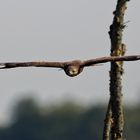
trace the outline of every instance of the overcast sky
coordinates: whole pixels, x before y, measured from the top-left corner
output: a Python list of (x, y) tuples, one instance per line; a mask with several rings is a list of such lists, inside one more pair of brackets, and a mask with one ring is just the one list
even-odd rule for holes
[[(0, 0), (0, 62), (11, 61), (32, 61), (36, 60), (57, 61), (63, 61), (77, 59), (87, 59), (110, 55), (110, 42), (108, 34), (109, 27), (112, 22), (113, 17), (112, 13), (116, 5), (116, 1), (108, 0), (109, 1), (93, 0), (19, 0)], [(17, 100), (23, 97), (29, 96), (33, 96), (43, 103), (47, 104), (59, 102), (63, 100), (69, 100), (69, 99), (86, 104), (92, 104), (104, 102), (107, 102), (109, 98), (109, 64), (105, 64), (97, 67), (86, 68), (83, 73), (76, 77), (72, 78), (65, 75), (64, 72), (56, 69), (44, 68), (22, 68), (6, 70), (0, 70), (0, 90), (1, 88), (0, 97), (0, 124), (6, 120), (11, 112), (11, 110)], [(139, 12), (140, 1), (134, 0), (129, 2), (125, 18), (128, 26), (125, 30), (124, 35), (124, 41), (127, 45), (127, 54), (140, 54), (140, 43), (139, 39), (140, 33), (139, 27), (140, 23)], [(125, 74), (123, 78), (124, 87), (123, 88), (125, 102), (132, 103), (139, 101), (140, 80), (139, 78), (140, 62), (125, 62)]]

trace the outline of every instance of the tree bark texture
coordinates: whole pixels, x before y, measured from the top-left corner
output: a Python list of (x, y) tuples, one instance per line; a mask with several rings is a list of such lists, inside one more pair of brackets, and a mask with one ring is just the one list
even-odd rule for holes
[[(123, 140), (124, 118), (123, 107), (123, 103), (122, 84), (123, 66), (123, 62), (111, 62), (110, 77), (110, 99), (106, 116), (104, 129), (103, 140)], [(124, 17), (125, 11), (127, 7), (126, 6), (128, 0), (118, 0), (117, 2), (116, 9), (114, 12), (113, 11), (114, 17), (112, 25), (110, 26), (109, 37), (110, 35), (111, 45), (111, 51), (110, 55), (113, 56), (123, 56), (125, 53), (126, 49), (126, 45), (122, 43), (123, 30), (125, 27), (124, 21)]]

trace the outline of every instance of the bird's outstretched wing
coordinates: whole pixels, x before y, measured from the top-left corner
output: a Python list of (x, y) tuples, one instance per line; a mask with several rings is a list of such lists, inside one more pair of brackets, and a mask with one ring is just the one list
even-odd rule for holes
[(68, 76), (73, 77), (79, 74), (83, 70), (83, 66), (81, 69), (81, 61), (79, 60), (73, 60), (75, 61), (61, 62), (49, 62), (45, 61), (35, 62), (14, 62), (0, 63), (0, 69), (8, 69), (12, 68), (25, 67), (46, 67), (55, 68), (59, 68), (63, 69)]
[(39, 62), (14, 62), (0, 63), (0, 69), (6, 69), (20, 67), (45, 67), (60, 68), (64, 68), (65, 64), (66, 63), (60, 62), (51, 62), (41, 61)]
[(92, 59), (87, 60), (83, 61), (81, 65), (84, 67), (92, 66), (98, 64), (109, 62), (124, 61), (135, 61), (140, 59), (140, 55), (133, 55), (131, 56), (111, 56), (103, 57)]

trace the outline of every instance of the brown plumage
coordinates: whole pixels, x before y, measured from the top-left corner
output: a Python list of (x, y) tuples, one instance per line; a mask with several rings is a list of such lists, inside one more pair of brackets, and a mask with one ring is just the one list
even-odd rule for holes
[(79, 60), (70, 61), (66, 62), (48, 62), (44, 61), (38, 62), (12, 62), (4, 63), (0, 63), (0, 69), (7, 69), (21, 67), (44, 67), (59, 68), (63, 69), (68, 76), (72, 77), (76, 76), (82, 72), (84, 67), (92, 66), (97, 64), (109, 62), (124, 61), (133, 61), (140, 60), (140, 55), (133, 55), (131, 56), (113, 56), (97, 58), (83, 61)]
[(79, 74), (83, 71), (84, 66), (82, 66), (82, 61), (79, 60), (75, 60), (70, 62), (65, 63), (64, 70), (67, 75), (71, 77), (77, 76)]

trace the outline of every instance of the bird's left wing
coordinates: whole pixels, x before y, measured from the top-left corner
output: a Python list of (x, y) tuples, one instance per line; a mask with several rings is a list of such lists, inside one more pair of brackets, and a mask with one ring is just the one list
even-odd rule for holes
[(131, 56), (110, 56), (97, 58), (83, 61), (81, 65), (84, 67), (91, 66), (98, 64), (109, 62), (125, 61), (135, 61), (140, 59), (140, 55), (133, 55)]

